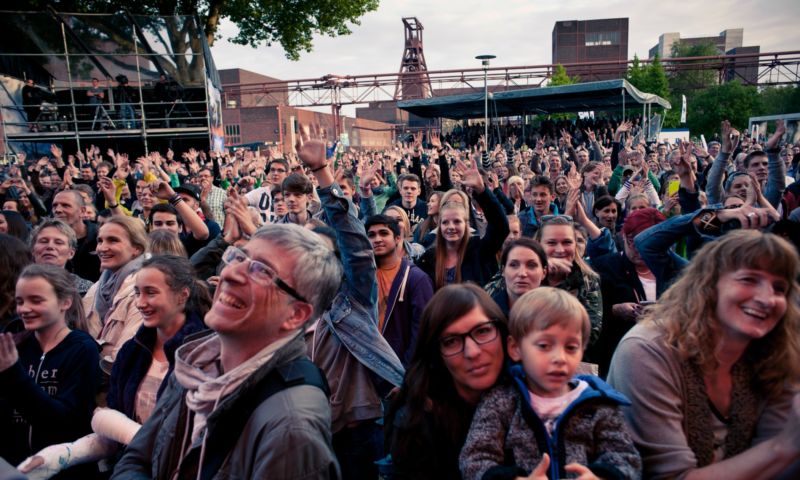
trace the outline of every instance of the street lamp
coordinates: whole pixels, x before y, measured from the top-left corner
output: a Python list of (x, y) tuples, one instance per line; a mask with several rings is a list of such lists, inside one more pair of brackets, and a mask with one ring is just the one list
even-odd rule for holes
[(488, 153), (488, 90), (487, 77), (489, 65), (490, 60), (496, 58), (496, 55), (487, 54), (479, 55), (474, 58), (481, 60), (484, 72), (484, 94), (485, 106), (484, 110), (485, 128), (485, 133), (484, 138), (486, 142), (486, 148)]

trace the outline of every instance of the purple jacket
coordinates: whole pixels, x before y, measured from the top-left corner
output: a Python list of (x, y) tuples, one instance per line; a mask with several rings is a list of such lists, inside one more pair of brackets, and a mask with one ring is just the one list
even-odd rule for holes
[(410, 361), (417, 338), (420, 319), (424, 308), (433, 295), (433, 287), (430, 277), (408, 259), (404, 257), (401, 261), (400, 267), (390, 289), (384, 321), (382, 333), (384, 337), (400, 359), (404, 367)]

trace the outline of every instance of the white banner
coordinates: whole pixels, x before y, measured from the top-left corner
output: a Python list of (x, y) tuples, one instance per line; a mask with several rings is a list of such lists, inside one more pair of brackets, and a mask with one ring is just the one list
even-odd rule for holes
[(686, 96), (682, 94), (682, 103), (681, 114), (680, 123), (686, 123), (687, 109), (687, 103)]

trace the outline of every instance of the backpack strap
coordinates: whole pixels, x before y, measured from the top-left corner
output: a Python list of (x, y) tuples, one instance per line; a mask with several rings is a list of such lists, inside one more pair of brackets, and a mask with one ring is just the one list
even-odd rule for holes
[(209, 480), (213, 478), (221, 467), (224, 461), (240, 437), (249, 419), (257, 408), (271, 396), (286, 389), (303, 385), (310, 385), (321, 389), (328, 398), (330, 391), (325, 377), (316, 365), (304, 356), (273, 370), (258, 383), (255, 388), (236, 401), (225, 415), (216, 422), (214, 428), (207, 431), (207, 436), (201, 476), (201, 480)]

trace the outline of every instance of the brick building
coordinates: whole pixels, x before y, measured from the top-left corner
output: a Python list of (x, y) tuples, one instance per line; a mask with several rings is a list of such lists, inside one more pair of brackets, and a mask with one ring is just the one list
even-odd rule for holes
[[(227, 146), (249, 144), (265, 143), (283, 146), (284, 151), (290, 150), (296, 141), (299, 124), (317, 124), (331, 133), (334, 129), (334, 122), (332, 114), (288, 106), (288, 91), (267, 93), (242, 93), (237, 89), (229, 88), (223, 95), (223, 121)], [(393, 137), (392, 126), (383, 122), (361, 118), (355, 119), (342, 116), (341, 119), (343, 131), (347, 135), (350, 146), (361, 148), (384, 148), (391, 145)], [(280, 83), (281, 80), (242, 69), (226, 69), (219, 71), (223, 89), (237, 85), (264, 83)]]
[[(552, 33), (552, 64), (563, 64), (569, 76), (579, 76), (583, 82), (623, 78), (627, 71), (629, 18), (612, 18), (581, 21), (575, 20), (560, 21), (556, 22)], [(600, 67), (574, 66), (568, 65), (583, 62), (619, 62), (618, 66), (613, 64)]]

